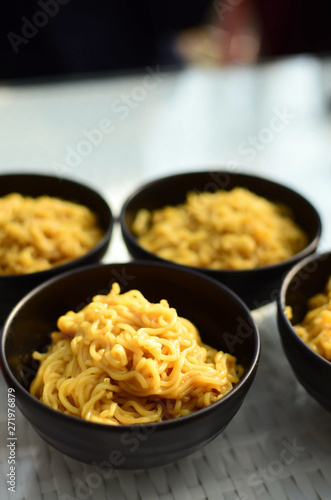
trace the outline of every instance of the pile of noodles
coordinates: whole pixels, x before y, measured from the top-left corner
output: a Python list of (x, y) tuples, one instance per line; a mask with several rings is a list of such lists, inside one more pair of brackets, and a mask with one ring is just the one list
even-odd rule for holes
[(12, 193), (0, 198), (0, 274), (4, 275), (28, 273), (42, 271), (82, 256), (95, 246), (103, 236), (103, 232), (99, 226), (96, 215), (88, 208), (79, 204), (59, 199), (55, 197), (43, 196), (35, 198), (21, 195), (17, 193)]
[(180, 264), (215, 269), (250, 269), (276, 263), (287, 259), (302, 250), (307, 244), (307, 236), (294, 221), (288, 208), (274, 203), (243, 188), (238, 187), (228, 191), (220, 190), (214, 193), (202, 192), (189, 192), (185, 203), (178, 206), (168, 206), (151, 212), (143, 208), (138, 212), (132, 226), (132, 230), (144, 248), (160, 257)]
[[(310, 348), (329, 361), (331, 361), (331, 276), (330, 276), (326, 285), (324, 293), (317, 294), (310, 298), (308, 302), (308, 311), (301, 323), (294, 326), (294, 328), (303, 341), (307, 343)], [(287, 308), (287, 315), (291, 320), (292, 314), (291, 308)]]
[(119, 286), (116, 282), (108, 295), (96, 295), (91, 302), (77, 313), (70, 311), (58, 319), (58, 331), (52, 334), (52, 342), (46, 353), (34, 352), (33, 357), (41, 362), (30, 388), (30, 393), (47, 405), (62, 412), (96, 422), (111, 424), (128, 424), (154, 422), (187, 415), (220, 399), (237, 384), (243, 372), (243, 368), (236, 364), (236, 358), (223, 352), (219, 352), (201, 342), (198, 331), (190, 321), (178, 316), (176, 310), (170, 307), (165, 299), (157, 303), (150, 303), (137, 289), (121, 294)]

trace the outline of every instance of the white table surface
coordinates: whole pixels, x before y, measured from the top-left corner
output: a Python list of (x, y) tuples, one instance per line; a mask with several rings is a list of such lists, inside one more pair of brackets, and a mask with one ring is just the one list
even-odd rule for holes
[[(137, 76), (99, 78), (76, 81), (0, 87), (0, 172), (33, 172), (62, 175), (87, 183), (104, 194), (116, 216), (129, 193), (146, 180), (177, 172), (222, 168), (231, 171), (253, 173), (279, 181), (297, 190), (314, 203), (321, 215), (324, 226), (320, 250), (331, 250), (331, 63), (307, 55), (250, 67), (204, 68), (190, 67), (180, 71), (161, 74), (150, 67)], [(296, 381), (281, 348), (275, 321), (275, 304), (254, 312), (262, 338), (262, 355), (257, 377), (240, 411), (224, 432), (204, 449), (169, 466), (143, 471), (118, 471), (106, 476), (90, 467), (61, 455), (42, 441), (20, 413), (17, 418), (17, 485), (15, 493), (7, 491), (8, 451), (5, 445), (7, 433), (7, 387), (0, 376), (0, 496), (1, 500), (65, 500), (72, 499), (151, 500), (239, 500), (331, 500), (331, 416), (313, 400)], [(120, 228), (116, 227), (105, 262), (125, 262), (130, 258), (121, 239)], [(86, 145), (86, 134), (101, 127), (105, 120), (112, 121), (112, 129), (98, 136), (99, 144)], [(82, 151), (72, 164), (67, 159), (71, 151)], [(284, 449), (289, 449), (287, 456), (294, 459), (284, 462)], [(156, 71), (157, 79), (145, 78)]]

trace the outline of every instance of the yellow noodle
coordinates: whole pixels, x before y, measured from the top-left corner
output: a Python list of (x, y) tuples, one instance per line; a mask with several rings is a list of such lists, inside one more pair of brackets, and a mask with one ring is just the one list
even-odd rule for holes
[(82, 256), (95, 246), (102, 237), (103, 233), (97, 222), (97, 218), (87, 207), (54, 197), (44, 196), (34, 198), (13, 193), (0, 198), (0, 275), (31, 273), (45, 270)]
[(78, 313), (70, 311), (58, 319), (58, 331), (52, 333), (52, 342), (46, 353), (33, 352), (33, 358), (40, 361), (40, 366), (30, 388), (30, 393), (52, 408), (91, 421), (115, 425), (154, 422), (182, 416), (213, 403), (225, 395), (239, 382), (243, 369), (231, 355), (214, 349), (202, 343), (198, 331), (189, 320), (179, 317), (176, 310), (163, 300), (159, 303), (150, 303), (137, 289), (121, 294), (119, 286), (116, 282), (108, 295), (98, 295)]
[(230, 191), (220, 190), (214, 193), (188, 193), (185, 204), (177, 206), (169, 206), (150, 212), (145, 209), (139, 210), (131, 228), (143, 247), (165, 259), (186, 265), (216, 269), (250, 269), (275, 263), (286, 259), (297, 253), (307, 245), (307, 237), (294, 221), (286, 207), (277, 205), (243, 188), (238, 187)]
[[(331, 361), (331, 276), (330, 276), (326, 285), (324, 293), (319, 293), (315, 295), (308, 300), (308, 311), (301, 323), (294, 326), (294, 328), (303, 341), (307, 343), (310, 348), (329, 361)], [(292, 317), (292, 309), (288, 305), (286, 309), (287, 316), (291, 319)]]

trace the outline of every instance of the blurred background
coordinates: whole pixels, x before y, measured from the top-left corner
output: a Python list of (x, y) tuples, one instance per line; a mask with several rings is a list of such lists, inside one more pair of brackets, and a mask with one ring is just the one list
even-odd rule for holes
[[(303, 192), (310, 197), (312, 170), (317, 178), (331, 174), (331, 66), (330, 62), (331, 34), (329, 27), (330, 4), (305, 0), (198, 0), (182, 1), (168, 0), (122, 1), (100, 0), (16, 0), (4, 3), (0, 20), (0, 139), (1, 150), (0, 165), (1, 170), (34, 170), (73, 177), (98, 186), (103, 185), (113, 203), (119, 207), (126, 193), (145, 179), (180, 171), (223, 167), (234, 170), (241, 169), (283, 180), (296, 187), (299, 174)], [(107, 132), (99, 132), (106, 122)]]
[(11, 79), (114, 71), (118, 72), (132, 70), (158, 64), (169, 67), (177, 67), (190, 62), (214, 65), (229, 63), (248, 63), (290, 54), (307, 53), (327, 54), (331, 48), (331, 33), (329, 26), (330, 3), (324, 2), (312, 2), (308, 0), (279, 0), (275, 2), (268, 0), (198, 0), (182, 1), (168, 0), (122, 1), (99, 0), (92, 2), (88, 0), (17, 0), (3, 3), (0, 21), (1, 38), (0, 45), (0, 79)]
[[(104, 0), (17, 0), (3, 3), (0, 19), (0, 145), (1, 149), (0, 166), (2, 170), (31, 170), (72, 177), (103, 187), (118, 207), (127, 192), (145, 179), (180, 171), (213, 168), (241, 169), (283, 180), (295, 187), (299, 173), (303, 191), (310, 196), (312, 171), (319, 177), (331, 174), (331, 66), (329, 57), (331, 46), (331, 32), (329, 25), (330, 4), (305, 0), (193, 0), (180, 2), (173, 0), (118, 1)], [(107, 132), (100, 131), (105, 122)]]
[[(73, 179), (93, 187), (106, 197), (115, 216), (119, 214), (124, 201), (140, 185), (154, 178), (185, 171), (222, 170), (254, 174), (275, 180), (298, 191), (314, 204), (322, 217), (323, 229), (320, 250), (330, 250), (331, 246), (331, 58), (330, 3), (304, 0), (136, 0), (13, 0), (2, 3), (0, 21), (0, 173), (35, 172)], [(221, 477), (226, 491), (223, 498), (239, 498), (234, 489), (245, 492), (245, 473), (279, 457), (281, 440), (298, 438), (306, 447), (309, 458), (271, 479), (272, 498), (281, 499), (330, 500), (330, 417), (322, 415), (290, 381), (284, 358), (276, 352), (277, 334), (273, 315), (261, 327), (261, 336), (269, 353), (256, 390), (246, 409), (250, 424), (238, 419), (225, 439), (217, 442), (210, 469), (200, 469), (213, 487)], [(72, 470), (62, 458), (45, 451), (34, 459), (42, 446), (21, 420), (17, 426), (21, 433), (19, 468), (23, 499), (62, 498), (60, 493), (70, 492), (72, 478), (77, 477), (77, 468)], [(117, 223), (105, 262), (125, 262), (129, 258)], [(108, 485), (112, 498), (138, 498), (138, 493), (126, 496), (117, 480)], [(142, 492), (155, 491), (145, 471), (136, 481)], [(121, 486), (134, 489), (136, 483), (134, 473), (122, 477)], [(187, 476), (183, 476), (173, 498), (183, 498)], [(0, 498), (8, 498), (7, 488), (0, 479)], [(251, 490), (243, 498), (271, 498), (268, 494), (256, 497)], [(166, 475), (157, 475), (156, 483), (166, 484)], [(4, 412), (1, 417), (3, 436), (7, 430)], [(162, 498), (172, 498), (174, 475), (171, 488)], [(101, 498), (97, 488), (90, 498)], [(195, 498), (203, 498), (195, 488)], [(208, 473), (215, 470), (217, 480)]]

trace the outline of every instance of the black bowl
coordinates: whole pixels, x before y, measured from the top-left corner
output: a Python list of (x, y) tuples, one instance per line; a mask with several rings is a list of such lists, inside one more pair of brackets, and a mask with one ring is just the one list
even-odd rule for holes
[(106, 252), (109, 245), (113, 227), (113, 218), (110, 208), (102, 196), (90, 188), (72, 180), (36, 174), (9, 174), (0, 176), (0, 197), (14, 192), (35, 197), (45, 195), (57, 197), (85, 205), (97, 214), (100, 225), (104, 231), (104, 235), (97, 245), (83, 256), (47, 270), (33, 273), (14, 275), (0, 275), (0, 327), (13, 307), (26, 293), (39, 284), (64, 271), (100, 261)]
[[(301, 339), (292, 326), (301, 322), (307, 311), (307, 301), (314, 295), (323, 291), (328, 277), (331, 273), (331, 252), (327, 253), (317, 254), (308, 257), (291, 269), (283, 282), (278, 302), (278, 326), (283, 348), (288, 360), (292, 367), (297, 378), (307, 391), (311, 395), (322, 405), (331, 412), (331, 363), (315, 352)], [(289, 321), (285, 312), (285, 306), (292, 306), (293, 318)]]
[(177, 205), (185, 202), (187, 191), (204, 192), (214, 192), (220, 189), (230, 190), (238, 186), (245, 187), (257, 194), (271, 201), (284, 203), (291, 209), (298, 224), (308, 235), (309, 243), (304, 249), (292, 257), (276, 264), (247, 270), (215, 270), (204, 268), (176, 265), (183, 267), (194, 269), (214, 278), (228, 286), (244, 300), (250, 309), (257, 308), (276, 299), (282, 279), (288, 269), (298, 261), (316, 250), (321, 234), (321, 221), (319, 215), (313, 206), (302, 196), (289, 188), (272, 181), (250, 175), (225, 172), (204, 172), (187, 173), (171, 176), (154, 181), (143, 186), (130, 196), (124, 204), (122, 208), (120, 219), (123, 237), (129, 252), (134, 258), (162, 262), (168, 261), (143, 248), (138, 242), (131, 229), (134, 220), (137, 213), (142, 207), (151, 211), (169, 205)]
[[(15, 308), (4, 326), (1, 348), (1, 360), (3, 373), (9, 386), (15, 389), (17, 405), (43, 439), (58, 450), (76, 459), (89, 463), (108, 465), (115, 468), (130, 469), (150, 468), (171, 462), (195, 451), (205, 445), (224, 429), (239, 409), (253, 381), (258, 363), (260, 348), (258, 331), (248, 309), (234, 293), (217, 282), (198, 273), (170, 266), (153, 263), (138, 262), (125, 264), (95, 265), (72, 271), (50, 280), (29, 293)], [(58, 412), (43, 404), (29, 393), (28, 388), (37, 368), (31, 360), (31, 351), (43, 349), (49, 342), (49, 333), (56, 328), (56, 319), (68, 310), (77, 310), (89, 302), (96, 293), (107, 293), (114, 281), (119, 282), (122, 292), (133, 288), (138, 289), (151, 301), (156, 302), (163, 298), (168, 299), (170, 305), (176, 308), (179, 314), (191, 320), (198, 328), (204, 342), (235, 355), (245, 370), (243, 377), (235, 388), (220, 400), (205, 408), (183, 417), (150, 425), (146, 424), (114, 426), (90, 422)]]

